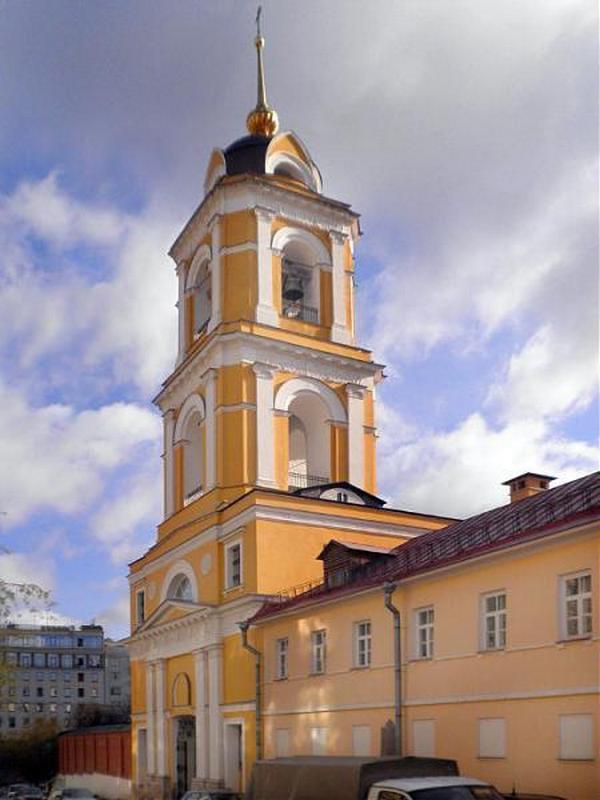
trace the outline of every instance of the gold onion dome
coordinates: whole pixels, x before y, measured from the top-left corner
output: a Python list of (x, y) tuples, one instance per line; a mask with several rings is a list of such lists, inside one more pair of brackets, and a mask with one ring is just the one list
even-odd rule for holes
[(257, 103), (255, 108), (248, 114), (246, 122), (247, 128), (251, 135), (267, 137), (271, 137), (278, 131), (279, 123), (277, 112), (269, 106), (267, 101), (262, 53), (265, 44), (265, 40), (260, 33), (260, 23), (261, 7), (259, 7), (256, 19), (257, 27), (257, 35), (255, 39), (255, 44), (257, 52), (257, 76), (258, 80), (257, 95)]

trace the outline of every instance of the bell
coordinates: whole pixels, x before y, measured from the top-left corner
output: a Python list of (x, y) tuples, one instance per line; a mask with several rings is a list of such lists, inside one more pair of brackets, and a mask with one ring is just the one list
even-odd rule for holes
[(284, 276), (283, 297), (286, 301), (293, 302), (299, 302), (304, 296), (304, 292), (301, 278), (298, 276), (293, 274), (289, 274)]

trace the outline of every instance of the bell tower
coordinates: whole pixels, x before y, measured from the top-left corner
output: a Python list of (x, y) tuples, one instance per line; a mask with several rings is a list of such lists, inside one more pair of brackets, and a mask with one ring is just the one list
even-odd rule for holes
[(178, 278), (179, 341), (176, 365), (155, 400), (164, 417), (164, 487), (165, 519), (198, 501), (214, 509), (256, 486), (289, 492), (342, 480), (373, 494), (376, 490), (374, 400), (375, 386), (383, 373), (368, 351), (356, 346), (354, 330), (354, 249), (360, 234), (358, 215), (346, 204), (323, 195), (321, 174), (304, 144), (294, 132), (280, 132), (277, 112), (268, 104), (263, 61), (264, 39), (258, 29), (255, 41), (258, 79), (257, 104), (247, 117), (247, 135), (212, 153), (205, 173), (204, 198), (170, 249)]

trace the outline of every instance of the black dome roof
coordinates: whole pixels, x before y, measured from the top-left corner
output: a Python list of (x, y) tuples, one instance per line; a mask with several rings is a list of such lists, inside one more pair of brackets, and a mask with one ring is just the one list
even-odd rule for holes
[(266, 154), (271, 138), (253, 135), (248, 135), (235, 141), (224, 150), (227, 175), (235, 175), (248, 173), (261, 175), (266, 173)]

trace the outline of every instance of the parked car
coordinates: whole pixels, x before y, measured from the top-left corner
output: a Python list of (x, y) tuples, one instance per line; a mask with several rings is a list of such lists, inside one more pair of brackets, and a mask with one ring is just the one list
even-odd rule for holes
[(7, 797), (8, 800), (44, 800), (44, 794), (38, 787), (29, 784), (21, 783), (19, 784), (13, 784), (9, 786)]
[(48, 800), (98, 800), (96, 795), (86, 788), (81, 787), (61, 787), (53, 789), (48, 798)]
[(234, 792), (226, 791), (189, 790), (183, 795), (182, 800), (242, 800), (242, 795)]
[(502, 794), (504, 800), (565, 800), (567, 799), (554, 795), (539, 794), (523, 793), (514, 791), (509, 794)]

